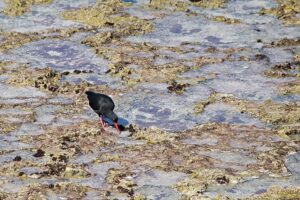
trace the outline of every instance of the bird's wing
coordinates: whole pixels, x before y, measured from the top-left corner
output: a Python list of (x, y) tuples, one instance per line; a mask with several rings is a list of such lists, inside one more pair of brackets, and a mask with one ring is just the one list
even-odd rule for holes
[(96, 99), (98, 100), (95, 103), (95, 107), (97, 108), (101, 111), (103, 111), (108, 110), (106, 111), (113, 110), (115, 107), (115, 105), (113, 101), (109, 96), (102, 94), (97, 94), (98, 99), (97, 97)]
[(112, 99), (108, 96), (105, 97), (108, 97), (104, 99), (106, 100), (102, 103), (104, 103), (106, 108), (110, 110), (113, 110), (115, 107), (115, 105)]
[(106, 96), (108, 97), (108, 102), (109, 100), (112, 106), (111, 109), (112, 107), (112, 111), (115, 107), (115, 105), (111, 97), (110, 96)]
[(91, 97), (89, 97), (89, 104), (92, 109), (96, 111), (100, 110), (101, 108), (101, 106), (99, 102)]

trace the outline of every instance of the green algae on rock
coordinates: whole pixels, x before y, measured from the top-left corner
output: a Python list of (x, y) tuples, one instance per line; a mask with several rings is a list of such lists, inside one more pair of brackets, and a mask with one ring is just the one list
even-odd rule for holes
[(131, 172), (125, 169), (126, 170), (118, 169), (110, 169), (106, 178), (106, 182), (112, 185), (114, 190), (115, 190), (121, 193), (124, 193), (129, 196), (129, 197), (134, 195), (134, 192), (133, 187), (137, 185), (133, 182), (132, 178), (134, 174), (134, 173)]
[(208, 19), (210, 19), (217, 22), (222, 22), (228, 24), (238, 24), (242, 22), (238, 19), (230, 18), (229, 18), (222, 16), (217, 16), (213, 17)]
[(265, 122), (270, 123), (274, 125), (279, 125), (290, 124), (299, 123), (300, 121), (300, 106), (298, 102), (286, 104), (276, 103), (270, 100), (265, 101), (261, 103), (252, 102), (250, 101), (233, 98), (224, 98), (223, 101), (224, 102), (229, 104), (235, 106), (241, 110), (241, 111), (246, 112), (253, 116), (258, 118)]
[(198, 114), (203, 112), (206, 106), (212, 103), (212, 102), (208, 100), (204, 100), (204, 101), (197, 102), (194, 106), (194, 110), (195, 114)]
[(225, 172), (225, 170), (216, 169), (198, 168), (200, 169), (196, 169), (189, 172), (190, 173), (188, 178), (174, 185), (173, 188), (180, 192), (184, 197), (186, 199), (192, 199), (196, 197), (200, 197), (202, 193), (206, 190), (208, 185), (217, 184), (235, 184), (239, 182), (239, 178), (236, 177), (229, 174)]
[(47, 199), (48, 195), (54, 192), (62, 195), (59, 195), (63, 198), (80, 199), (84, 198), (86, 196), (86, 192), (90, 190), (90, 188), (88, 187), (77, 184), (59, 181), (59, 182), (52, 184), (33, 184), (28, 186), (20, 191), (16, 194), (13, 195), (15, 195), (13, 199), (19, 198), (24, 199), (32, 200), (37, 199)]
[(131, 134), (131, 137), (138, 140), (144, 140), (148, 142), (146, 143), (153, 144), (162, 142), (166, 140), (170, 140), (174, 135), (161, 130), (155, 127), (150, 127), (146, 129), (140, 129), (135, 126)]
[(83, 169), (83, 167), (79, 166), (66, 166), (65, 170), (63, 174), (63, 177), (66, 178), (84, 178), (90, 176), (90, 173)]
[(214, 103), (219, 99), (223, 97), (226, 97), (226, 95), (222, 95), (213, 93), (214, 94), (212, 94), (205, 100), (200, 101), (194, 104), (194, 108), (193, 109), (195, 114), (199, 114), (203, 112), (206, 106), (207, 106)]
[(13, 62), (5, 61), (0, 61), (0, 75), (4, 74), (7, 70), (6, 68), (8, 65), (12, 63)]
[(4, 52), (5, 53), (10, 50), (21, 46), (28, 43), (40, 40), (51, 39), (63, 39), (68, 38), (75, 34), (80, 32), (93, 31), (94, 29), (95, 28), (81, 27), (67, 27), (69, 28), (59, 29), (52, 29), (52, 28), (41, 31), (35, 32), (30, 32), (24, 33), (12, 31), (13, 32), (0, 32), (0, 35), (4, 37), (0, 40), (0, 52)]
[(276, 64), (269, 69), (264, 72), (264, 76), (265, 75), (269, 77), (275, 78), (288, 77), (300, 77), (300, 62), (298, 61), (292, 61), (290, 62), (280, 63)]
[(142, 8), (159, 9), (159, 10), (164, 9), (170, 9), (173, 11), (188, 11), (188, 7), (191, 6), (195, 6), (202, 7), (208, 9), (214, 9), (224, 7), (228, 0), (211, 0), (191, 1), (189, 2), (177, 0), (151, 0), (147, 5), (143, 5)]
[(196, 197), (199, 197), (207, 188), (207, 183), (206, 185), (205, 181), (202, 181), (199, 179), (192, 178), (188, 179), (181, 181), (172, 187), (174, 189), (179, 192), (183, 195), (183, 199), (192, 199)]
[[(187, 53), (179, 47), (161, 47), (146, 43), (132, 43), (122, 40), (122, 38), (114, 38), (107, 40), (105, 36), (104, 39), (98, 37), (99, 41), (85, 40), (89, 46), (91, 46), (95, 49), (96, 53), (102, 56), (106, 59), (110, 61), (108, 73), (113, 76), (120, 77), (126, 86), (132, 86), (138, 83), (143, 82), (168, 83), (174, 80), (183, 84), (195, 84), (198, 82), (203, 80), (203, 78), (185, 80), (181, 80), (177, 76), (178, 74), (189, 70), (191, 67), (186, 65), (185, 62), (193, 62), (198, 68), (206, 64), (215, 63), (220, 63), (225, 61), (225, 58), (217, 58), (205, 56), (198, 57), (189, 59), (190, 58), (181, 59), (175, 62), (159, 64), (155, 64), (155, 59), (159, 57), (159, 50), (166, 50), (171, 51), (175, 54), (182, 54)], [(141, 52), (154, 56), (144, 57), (140, 57), (137, 55)], [(138, 68), (131, 68), (134, 64)], [(105, 44), (99, 45), (104, 41)]]
[[(274, 129), (258, 128), (254, 126), (222, 124), (215, 123), (196, 126), (178, 133), (170, 133), (154, 127), (143, 129), (132, 126), (131, 135), (127, 137), (106, 134), (100, 131), (96, 119), (84, 121), (93, 114), (88, 112), (86, 98), (83, 92), (88, 88), (109, 94), (133, 92), (139, 92), (139, 87), (129, 87), (141, 82), (145, 82), (152, 87), (154, 83), (167, 83), (171, 85), (171, 90), (180, 94), (184, 91), (186, 87), (197, 85), (202, 81), (215, 78), (215, 74), (198, 78), (182, 78), (177, 74), (199, 68), (205, 64), (236, 60), (243, 61), (251, 61), (252, 49), (248, 48), (243, 52), (237, 48), (219, 49), (215, 47), (207, 48), (206, 56), (200, 57), (207, 46), (201, 43), (183, 43), (177, 47), (164, 47), (148, 43), (130, 43), (124, 37), (147, 33), (153, 29), (150, 21), (137, 18), (121, 12), (128, 6), (120, 1), (108, 1), (102, 1), (94, 6), (65, 12), (67, 18), (82, 23), (90, 28), (77, 29), (47, 30), (20, 36), (16, 34), (17, 40), (12, 35), (9, 39), (0, 38), (3, 51), (9, 50), (31, 41), (54, 37), (65, 39), (78, 32), (87, 32), (77, 37), (81, 38), (91, 33), (82, 43), (92, 47), (97, 54), (109, 60), (108, 74), (122, 79), (126, 86), (124, 90), (112, 90), (105, 86), (97, 86), (84, 82), (76, 84), (62, 82), (67, 73), (62, 73), (49, 69), (30, 69), (26, 65), (18, 67), (0, 63), (0, 73), (5, 73), (5, 83), (17, 86), (33, 86), (46, 93), (41, 102), (24, 104), (32, 108), (42, 104), (59, 105), (59, 109), (54, 114), (53, 124), (40, 126), (44, 134), (36, 136), (22, 136), (17, 139), (33, 147), (21, 147), (20, 151), (0, 150), (1, 162), (0, 171), (6, 182), (0, 179), (0, 185), (7, 184), (9, 188), (12, 181), (17, 180), (13, 185), (27, 183), (22, 191), (11, 194), (0, 192), (0, 198), (46, 199), (50, 196), (62, 198), (78, 199), (98, 197), (105, 199), (121, 198), (128, 199), (146, 199), (146, 197), (137, 193), (141, 186), (134, 182), (136, 174), (148, 169), (159, 169), (169, 172), (178, 172), (189, 177), (172, 186), (178, 191), (183, 199), (207, 199), (201, 195), (211, 186), (234, 187), (240, 180), (263, 176), (285, 176), (289, 175), (284, 165), (286, 155), (300, 149), (296, 146), (299, 142), (299, 126), (298, 103), (285, 104), (272, 102), (257, 102), (245, 100), (233, 100), (232, 105), (237, 106), (240, 111), (274, 124)], [(212, 3), (221, 1), (207, 1), (203, 0), (196, 3), (185, 1), (161, 1), (162, 9), (180, 10), (189, 12), (187, 7), (201, 3), (206, 8), (220, 6)], [(200, 102), (195, 108), (196, 113), (201, 113), (208, 104), (230, 101), (231, 95), (212, 94), (208, 99)], [(294, 47), (298, 45), (297, 39), (276, 40), (270, 47)], [(297, 93), (299, 83), (294, 81), (282, 86), (282, 92), (286, 94)], [(293, 75), (296, 68), (289, 70), (289, 66), (282, 63), (271, 70), (283, 71), (288, 76)], [(118, 167), (109, 169), (108, 174), (102, 173), (102, 163), (114, 161)], [(297, 192), (288, 189), (276, 193), (272, 198), (282, 192), (278, 198), (285, 197), (290, 191), (292, 200)], [(63, 96), (70, 97), (74, 102), (65, 104), (51, 99)], [(41, 158), (32, 158), (33, 149), (42, 149), (46, 154)], [(218, 16), (215, 20), (225, 23), (234, 23), (238, 21)], [(0, 128), (10, 128), (4, 119), (0, 118), (1, 123)], [(167, 13), (163, 10), (153, 12), (158, 18)], [(11, 160), (20, 152), (22, 158), (19, 162)], [(256, 61), (266, 61), (266, 57), (257, 54)], [(34, 173), (25, 173), (22, 168), (34, 168)], [(99, 10), (108, 13), (103, 18)], [(14, 107), (22, 110), (24, 105)], [(88, 173), (92, 168), (96, 173)], [(160, 181), (156, 176), (154, 181)], [(71, 38), (72, 42), (78, 38)]]
[(28, 11), (33, 4), (41, 4), (50, 3), (53, 1), (51, 0), (4, 0), (5, 4), (6, 2), (6, 6), (4, 9), (4, 14), (11, 16), (19, 16), (23, 14)]
[(245, 199), (250, 200), (283, 200), (281, 199), (288, 200), (293, 200), (300, 199), (300, 188), (298, 187), (290, 187), (282, 188), (278, 186), (274, 187), (275, 186), (271, 187), (270, 187), (267, 192), (264, 193), (259, 195), (254, 195), (253, 197), (247, 198)]
[(291, 94), (295, 94), (300, 95), (300, 80), (295, 80), (293, 81), (292, 81), (282, 84), (278, 87), (279, 93), (280, 94), (287, 95)]
[(36, 34), (31, 34), (15, 32), (4, 32), (3, 35), (4, 38), (1, 40), (0, 45), (0, 52), (5, 52), (9, 50), (23, 45), (23, 44), (38, 40), (40, 37)]
[[(40, 147), (46, 146), (47, 143), (51, 142), (52, 146), (49, 146), (43, 150), (47, 152), (52, 152), (53, 157), (58, 157), (63, 154), (66, 154), (63, 156), (73, 157), (71, 156), (81, 152), (86, 153), (96, 148), (109, 146), (115, 144), (113, 137), (111, 138), (102, 134), (99, 128), (97, 123), (95, 122), (84, 121), (71, 126), (58, 127), (47, 130), (45, 134), (39, 135), (35, 137), (40, 141), (36, 145)], [(30, 141), (33, 139), (27, 136), (26, 140)]]
[(98, 0), (97, 4), (94, 7), (82, 8), (74, 10), (69, 10), (62, 13), (63, 18), (69, 20), (74, 20), (85, 24), (91, 26), (101, 27), (107, 25), (114, 25), (114, 24), (111, 20), (111, 15), (118, 13), (122, 8), (126, 7), (126, 4), (119, 0), (110, 0), (108, 1)]
[(284, 104), (280, 103), (276, 103), (270, 100), (265, 101), (260, 103), (243, 100), (230, 97), (228, 98), (221, 99), (222, 102), (229, 104), (238, 108), (241, 112), (245, 112), (267, 123), (274, 125), (273, 130), (281, 137), (286, 138), (288, 134), (297, 130), (299, 126), (300, 120), (300, 107), (299, 102), (290, 103)]
[(147, 4), (142, 6), (143, 9), (147, 9), (145, 8), (152, 9), (160, 9), (158, 10), (165, 9), (171, 9), (173, 11), (186, 11), (187, 9), (187, 5), (189, 5), (185, 2), (176, 0), (152, 0)]
[(171, 83), (171, 85), (166, 88), (168, 89), (170, 93), (175, 92), (177, 94), (184, 94), (182, 93), (186, 90), (184, 89), (190, 85), (187, 83), (177, 83), (174, 79)]
[(259, 13), (262, 14), (270, 14), (275, 16), (279, 19), (283, 21), (286, 25), (300, 25), (300, 19), (298, 14), (300, 13), (300, 2), (297, 0), (276, 0), (278, 5), (276, 8), (266, 9), (265, 8), (261, 9)]
[(100, 155), (96, 158), (95, 158), (93, 162), (96, 163), (103, 163), (113, 161), (118, 161), (120, 160), (120, 156), (112, 153), (103, 153)]
[[(93, 7), (91, 7), (65, 11), (62, 15), (64, 19), (77, 21), (82, 23), (88, 26), (101, 27), (106, 26), (119, 29), (123, 29), (118, 31), (112, 31), (112, 33), (108, 32), (103, 41), (111, 39), (115, 37), (127, 36), (132, 34), (143, 33), (148, 31), (152, 28), (150, 23), (145, 20), (135, 17), (125, 13), (118, 13), (128, 5), (119, 0), (111, 0), (109, 1), (100, 1)], [(107, 33), (99, 33), (94, 36), (87, 37), (87, 42), (90, 43), (97, 40), (100, 36), (101, 38)]]
[(194, 104), (194, 114), (198, 114), (203, 112), (206, 107), (211, 104), (218, 103), (216, 102), (221, 102), (225, 99), (229, 98), (233, 98), (233, 95), (231, 94), (225, 94), (213, 92), (207, 99), (199, 101)]
[(25, 65), (21, 65), (16, 68), (12, 70), (7, 72), (7, 74), (9, 77), (6, 82), (13, 85), (22, 86), (29, 86), (37, 88), (50, 94), (75, 94), (79, 95), (88, 89), (93, 89), (99, 91), (109, 90), (107, 85), (94, 85), (87, 82), (83, 81), (78, 84), (75, 84), (67, 82), (61, 82), (61, 79), (64, 74), (47, 67), (42, 69), (36, 68), (29, 68)]
[(268, 45), (265, 46), (268, 47), (275, 47), (273, 46), (280, 47), (284, 47), (295, 46), (299, 46), (300, 44), (300, 39), (296, 38), (284, 38), (279, 40), (273, 41)]
[(211, 9), (221, 8), (225, 6), (228, 1), (229, 0), (202, 0), (198, 1), (193, 1), (195, 2), (191, 4), (193, 5), (206, 8)]
[(17, 126), (17, 125), (12, 124), (8, 124), (6, 120), (3, 120), (0, 116), (0, 134), (5, 134), (10, 132), (16, 130)]

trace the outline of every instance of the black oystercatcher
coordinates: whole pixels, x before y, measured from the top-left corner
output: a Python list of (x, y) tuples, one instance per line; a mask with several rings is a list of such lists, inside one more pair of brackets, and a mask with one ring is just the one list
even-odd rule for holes
[(118, 121), (118, 116), (113, 112), (115, 105), (112, 99), (108, 96), (104, 94), (97, 93), (90, 91), (86, 91), (88, 92), (85, 92), (88, 98), (90, 107), (99, 115), (101, 124), (103, 129), (105, 130), (105, 126), (104, 117), (108, 118), (109, 119), (114, 123), (114, 127), (120, 132), (117, 121)]

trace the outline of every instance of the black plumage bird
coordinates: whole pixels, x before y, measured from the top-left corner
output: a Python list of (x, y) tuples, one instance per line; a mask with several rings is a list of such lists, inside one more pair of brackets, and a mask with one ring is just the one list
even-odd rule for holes
[(90, 107), (99, 115), (101, 124), (103, 129), (105, 130), (105, 126), (104, 117), (105, 117), (109, 119), (114, 123), (114, 127), (120, 132), (117, 121), (118, 121), (118, 117), (113, 111), (115, 107), (115, 105), (112, 99), (108, 96), (104, 94), (97, 93), (90, 91), (85, 92), (86, 96), (87, 95), (89, 102)]

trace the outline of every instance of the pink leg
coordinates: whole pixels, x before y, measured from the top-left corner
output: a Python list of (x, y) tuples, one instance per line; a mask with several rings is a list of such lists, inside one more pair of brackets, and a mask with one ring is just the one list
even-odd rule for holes
[(120, 130), (117, 122), (114, 122), (114, 125), (117, 130), (120, 135), (121, 133), (121, 131)]
[(103, 117), (100, 117), (99, 122), (101, 125), (103, 130), (105, 131), (105, 127), (104, 123), (105, 123), (102, 118)]
[(108, 125), (104, 120), (103, 116), (102, 115), (102, 120), (104, 127), (108, 127)]

